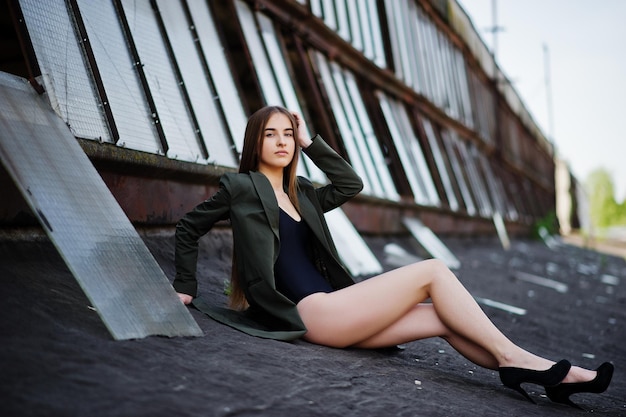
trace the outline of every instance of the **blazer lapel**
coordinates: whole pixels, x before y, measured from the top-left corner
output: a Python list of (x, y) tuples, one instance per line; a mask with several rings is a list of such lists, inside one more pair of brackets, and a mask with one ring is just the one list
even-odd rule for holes
[(279, 229), (278, 225), (279, 217), (279, 207), (272, 187), (266, 176), (258, 172), (251, 171), (250, 176), (267, 217), (270, 226), (276, 238), (279, 239)]
[[(272, 187), (268, 179), (262, 174), (255, 171), (251, 171), (250, 176), (267, 217), (270, 226), (276, 238), (280, 240), (279, 233), (279, 207)], [(329, 238), (325, 233), (320, 218), (323, 214), (317, 210), (306, 194), (303, 192), (298, 192), (300, 211), (302, 218), (309, 226), (317, 238), (330, 253), (334, 253), (334, 249), (330, 246)]]
[(324, 233), (324, 229), (321, 222), (320, 217), (324, 214), (317, 211), (315, 207), (306, 194), (301, 192), (299, 195), (299, 202), (301, 215), (322, 245), (331, 253), (334, 253), (329, 246), (328, 236)]

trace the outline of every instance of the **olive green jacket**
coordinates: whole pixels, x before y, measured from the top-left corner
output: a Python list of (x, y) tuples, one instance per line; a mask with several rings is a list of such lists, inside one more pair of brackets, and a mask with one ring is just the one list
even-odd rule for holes
[[(194, 306), (220, 322), (255, 336), (283, 340), (292, 340), (300, 337), (307, 331), (293, 302), (276, 290), (274, 276), (274, 264), (280, 251), (279, 226), (279, 207), (269, 180), (259, 172), (226, 174), (221, 178), (218, 192), (185, 215), (176, 226), (176, 243), (175, 260), (177, 273), (173, 285), (176, 291), (197, 297), (196, 267), (198, 254), (198, 239), (210, 230), (218, 220), (230, 219), (233, 235), (233, 250), (239, 279), (250, 307), (244, 312), (212, 306), (200, 297), (193, 299)], [(300, 214), (312, 230), (315, 240), (316, 265), (336, 290), (353, 284), (353, 279), (342, 265), (328, 229), (323, 213), (336, 208), (360, 192), (362, 188), (362, 181), (346, 161), (334, 151), (317, 135), (304, 152), (328, 177), (330, 184), (317, 188), (305, 178), (298, 177)]]

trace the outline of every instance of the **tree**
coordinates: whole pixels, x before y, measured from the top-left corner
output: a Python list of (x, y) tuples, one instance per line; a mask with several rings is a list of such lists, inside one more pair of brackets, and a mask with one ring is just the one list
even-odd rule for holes
[(605, 168), (598, 168), (589, 174), (585, 184), (589, 197), (591, 221), (594, 227), (603, 228), (619, 225), (626, 225), (626, 199), (619, 204), (617, 203), (614, 196), (614, 187), (611, 175)]

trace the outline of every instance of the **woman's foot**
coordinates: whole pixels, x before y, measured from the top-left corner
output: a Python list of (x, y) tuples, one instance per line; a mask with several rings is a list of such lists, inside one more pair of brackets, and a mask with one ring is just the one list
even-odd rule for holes
[(502, 367), (498, 368), (501, 381), (506, 386), (517, 391), (533, 403), (536, 403), (520, 385), (524, 383), (531, 383), (541, 385), (545, 387), (559, 385), (570, 371), (571, 365), (567, 360), (562, 360), (545, 370), (536, 370), (517, 367)]
[(562, 382), (565, 383), (577, 383), (589, 381), (593, 380), (597, 374), (597, 370), (591, 370), (583, 368), (576, 366), (572, 366), (569, 373)]
[(570, 395), (583, 392), (596, 393), (604, 392), (608, 387), (611, 381), (614, 370), (614, 367), (611, 363), (605, 362), (594, 371), (588, 371), (596, 374), (594, 378), (581, 381), (571, 382), (564, 382), (556, 386), (546, 387), (546, 395), (554, 402), (566, 404), (576, 408), (583, 409), (582, 407), (576, 404), (569, 399)]

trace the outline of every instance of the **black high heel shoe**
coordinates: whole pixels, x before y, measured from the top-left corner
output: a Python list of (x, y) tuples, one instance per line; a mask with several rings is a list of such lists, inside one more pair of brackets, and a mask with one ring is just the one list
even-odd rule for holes
[(522, 383), (532, 383), (542, 385), (545, 387), (556, 386), (563, 380), (568, 373), (571, 367), (570, 361), (565, 360), (561, 360), (548, 369), (543, 371), (539, 371), (513, 367), (501, 367), (498, 369), (501, 381), (507, 387), (516, 390), (531, 402), (536, 403), (521, 386)]
[(593, 393), (602, 393), (607, 389), (611, 381), (614, 369), (614, 367), (611, 363), (605, 362), (596, 369), (597, 373), (596, 377), (592, 380), (578, 383), (562, 383), (556, 386), (550, 386), (546, 387), (546, 393), (549, 399), (557, 403), (566, 404), (575, 408), (584, 410), (584, 408), (576, 404), (569, 399), (569, 396), (576, 393), (586, 392)]

